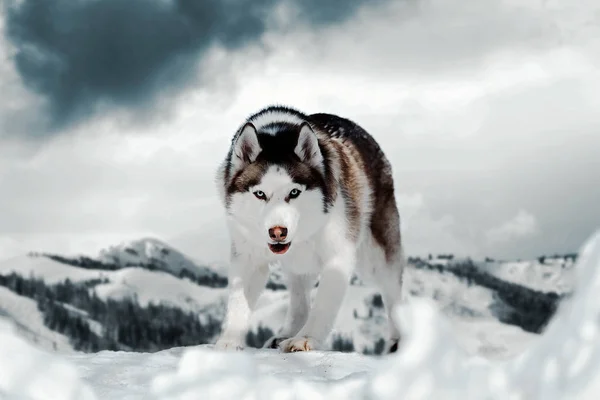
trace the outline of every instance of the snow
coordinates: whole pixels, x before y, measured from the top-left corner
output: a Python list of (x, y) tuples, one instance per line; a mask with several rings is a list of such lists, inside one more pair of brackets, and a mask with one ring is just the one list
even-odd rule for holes
[(61, 282), (68, 278), (73, 282), (78, 282), (100, 278), (107, 276), (110, 271), (86, 269), (72, 266), (57, 262), (45, 257), (33, 257), (26, 255), (22, 255), (5, 260), (0, 263), (0, 274), (5, 275), (15, 272), (25, 277), (33, 276), (43, 279), (46, 284), (53, 284)]
[[(107, 283), (98, 284), (94, 289), (100, 299), (135, 298), (143, 306), (152, 302), (166, 304), (203, 315), (210, 315), (218, 320), (222, 319), (224, 313), (227, 293), (225, 288), (208, 288), (161, 271), (152, 271), (137, 267), (129, 267), (114, 271), (94, 270), (74, 267), (43, 257), (22, 257), (5, 264), (1, 274), (15, 270), (26, 276), (32, 274), (52, 283), (61, 282), (68, 278), (74, 281), (103, 277), (109, 279)], [(515, 337), (514, 342), (525, 345), (535, 337), (516, 327), (499, 323), (491, 311), (494, 300), (492, 290), (476, 285), (469, 286), (452, 274), (409, 266), (405, 273), (405, 290), (412, 296), (434, 299), (439, 309), (448, 317), (459, 335), (461, 344), (471, 353), (483, 352), (497, 358), (510, 357), (514, 346), (506, 346), (501, 339), (507, 337)], [(356, 350), (372, 349), (375, 342), (385, 335), (387, 320), (384, 310), (372, 306), (371, 301), (376, 292), (374, 287), (360, 285), (351, 285), (333, 330), (325, 345), (329, 348), (336, 335), (351, 339)], [(266, 290), (260, 298), (250, 326), (255, 330), (260, 324), (276, 332), (283, 322), (288, 302), (288, 292)], [(98, 322), (85, 318), (94, 332), (101, 333), (103, 328)], [(73, 312), (84, 312), (65, 304), (66, 308)], [(499, 332), (495, 337), (489, 332)], [(275, 281), (281, 281), (280, 277), (275, 276)]]
[(536, 261), (502, 262), (493, 262), (481, 264), (478, 266), (486, 272), (506, 281), (519, 284), (535, 290), (546, 292), (552, 291), (560, 294), (569, 292), (573, 285), (574, 274), (572, 261), (568, 261), (562, 258), (546, 258), (544, 265)]
[[(61, 355), (40, 350), (18, 337), (17, 332), (5, 323), (0, 324), (0, 395), (10, 398), (31, 399), (186, 399), (199, 398), (222, 399), (411, 399), (542, 399), (546, 400), (573, 399), (597, 399), (600, 394), (600, 334), (598, 323), (600, 315), (600, 300), (596, 295), (600, 287), (600, 230), (583, 248), (576, 266), (576, 291), (568, 302), (563, 303), (544, 334), (532, 341), (521, 353), (504, 360), (489, 359), (482, 354), (474, 356), (462, 347), (450, 320), (443, 315), (432, 300), (415, 297), (396, 310), (404, 336), (399, 353), (380, 357), (330, 352), (282, 354), (275, 350), (253, 350), (226, 353), (214, 350), (211, 345), (172, 349), (155, 353), (102, 352), (94, 354)], [(488, 329), (497, 335), (497, 325), (489, 325)], [(510, 346), (510, 337), (499, 335)]]
[(98, 398), (87, 384), (83, 382), (78, 374), (78, 367), (65, 358), (35, 347), (19, 336), (14, 325), (0, 318), (0, 399), (37, 400), (93, 400)]
[[(479, 286), (470, 286), (450, 273), (441, 273), (430, 270), (407, 267), (404, 280), (406, 289), (412, 296), (434, 299), (437, 308), (441, 310), (461, 339), (461, 344), (472, 353), (480, 351), (488, 352), (498, 358), (507, 357), (514, 353), (513, 349), (523, 347), (538, 336), (523, 331), (521, 328), (500, 323), (490, 310), (494, 301), (492, 290)], [(374, 308), (368, 304), (377, 291), (373, 286), (350, 286), (327, 344), (330, 345), (334, 334), (340, 334), (346, 338), (351, 338), (357, 351), (372, 346), (377, 340), (385, 335), (387, 318), (383, 309)], [(265, 291), (257, 303), (257, 309), (251, 320), (251, 324), (254, 329), (260, 324), (276, 331), (281, 325), (285, 316), (288, 298), (288, 291)], [(504, 345), (512, 337), (517, 346)], [(313, 299), (316, 293), (316, 288), (312, 293)], [(374, 313), (369, 317), (369, 309)], [(355, 312), (358, 318), (353, 317)]]
[(0, 286), (0, 316), (6, 317), (14, 321), (16, 329), (21, 337), (25, 337), (30, 343), (34, 343), (41, 348), (48, 350), (56, 350), (62, 352), (73, 352), (72, 347), (69, 342), (69, 338), (57, 332), (51, 330), (44, 325), (42, 313), (37, 308), (37, 304), (34, 300), (18, 295), (6, 288)]
[[(136, 298), (140, 305), (145, 306), (150, 302), (174, 306), (186, 311), (201, 313), (208, 313), (221, 320), (225, 309), (226, 290), (202, 286), (185, 279), (180, 279), (168, 273), (131, 267), (113, 271), (87, 269), (71, 266), (43, 257), (18, 256), (0, 263), (0, 274), (4, 275), (16, 272), (25, 277), (34, 276), (43, 280), (48, 284), (63, 282), (68, 278), (73, 282), (81, 282), (92, 279), (107, 278), (110, 282), (97, 285), (95, 289), (98, 297), (104, 300), (109, 299)], [(43, 318), (34, 300), (16, 294), (0, 285), (0, 314), (16, 321), (21, 332), (30, 343), (39, 344), (43, 349), (62, 351), (73, 351), (68, 338), (45, 327), (43, 323)], [(79, 310), (68, 304), (62, 304), (66, 309), (83, 317), (93, 332), (102, 335), (103, 325), (90, 318), (85, 311)]]
[[(123, 242), (118, 245), (109, 247), (100, 251), (99, 255), (93, 260), (115, 266), (124, 269), (135, 267), (146, 267), (151, 266), (155, 269), (170, 272), (178, 277), (184, 269), (199, 277), (206, 275), (212, 276), (216, 274), (223, 275), (222, 266), (218, 266), (218, 270), (203, 265), (160, 240), (152, 238), (144, 238), (138, 240)], [(83, 268), (56, 261), (43, 255), (21, 255), (0, 261), (0, 274), (6, 274), (16, 272), (26, 277), (32, 274), (42, 279), (48, 284), (61, 282), (68, 277), (71, 281), (76, 282), (110, 276), (113, 271), (103, 269)], [(83, 255), (68, 257), (75, 260), (79, 257), (86, 257)]]
[(118, 265), (122, 267), (155, 264), (178, 275), (184, 268), (197, 275), (212, 273), (207, 267), (201, 266), (200, 262), (188, 256), (171, 246), (155, 238), (142, 238), (142, 239), (131, 241), (127, 241), (100, 251), (98, 258), (99, 261)]
[(538, 339), (538, 335), (525, 332), (520, 328), (515, 326), (498, 323), (496, 319), (474, 320), (461, 320), (457, 318), (449, 318), (448, 322), (453, 331), (454, 336), (459, 346), (467, 353), (471, 355), (479, 355), (488, 359), (499, 360), (505, 360), (515, 356), (523, 352), (534, 340)]
[(18, 256), (0, 263), (0, 275), (6, 275), (15, 272), (25, 277), (34, 276), (43, 280), (47, 284), (53, 284), (64, 282), (67, 278), (74, 282), (80, 282), (93, 279), (107, 278), (109, 283), (96, 285), (96, 290), (99, 297), (103, 299), (111, 298), (117, 299), (137, 297), (138, 302), (142, 305), (146, 305), (150, 302), (163, 302), (190, 311), (197, 311), (203, 309), (208, 303), (218, 303), (225, 294), (225, 289), (215, 289), (198, 285), (188, 280), (178, 278), (162, 271), (152, 271), (139, 267), (131, 267), (113, 271), (80, 268), (61, 263), (45, 257)]
[[(77, 366), (83, 380), (88, 382), (100, 399), (144, 399), (153, 389), (153, 385), (157, 385), (156, 390), (160, 390), (161, 385), (169, 386), (168, 381), (178, 382), (177, 367), (184, 365), (184, 374), (189, 374), (189, 368), (209, 370), (213, 373), (218, 372), (219, 368), (232, 370), (234, 366), (243, 371), (243, 365), (248, 363), (247, 357), (240, 357), (242, 365), (230, 364), (218, 365), (223, 359), (221, 354), (213, 350), (211, 344), (190, 348), (175, 348), (151, 354), (135, 353), (119, 353), (118, 358), (119, 362), (115, 364), (115, 352), (102, 351), (91, 357), (86, 354), (72, 355), (64, 358)], [(378, 362), (376, 357), (364, 357), (358, 354), (322, 352), (310, 354), (281, 354), (271, 350), (248, 349), (244, 351), (251, 356), (251, 362), (258, 375), (264, 375), (276, 378), (285, 378), (295, 371), (308, 381), (325, 382), (343, 379), (351, 375), (365, 375), (374, 369)], [(164, 376), (155, 383), (154, 379), (158, 376)], [(106, 368), (113, 363), (113, 369)], [(201, 377), (190, 376), (193, 380)], [(198, 362), (197, 366), (189, 365)], [(122, 390), (127, 386), (127, 391)], [(174, 377), (168, 375), (173, 373)], [(226, 357), (226, 361), (231, 361)]]
[(103, 336), (104, 329), (103, 325), (99, 322), (95, 320), (90, 317), (88, 312), (79, 309), (69, 304), (65, 303), (55, 302), (60, 305), (73, 314), (79, 317), (83, 320), (86, 321), (89, 327), (92, 332), (99, 336)]
[[(33, 275), (43, 279), (48, 284), (61, 282), (68, 278), (76, 282), (102, 277), (107, 278), (109, 282), (96, 285), (94, 290), (101, 299), (112, 299), (135, 298), (143, 307), (149, 303), (161, 303), (177, 307), (187, 311), (210, 314), (218, 319), (223, 317), (227, 292), (225, 288), (211, 288), (197, 284), (161, 271), (152, 271), (139, 267), (127, 267), (114, 271), (85, 269), (64, 264), (45, 257), (18, 257), (0, 265), (0, 275), (15, 271), (25, 276)], [(474, 317), (480, 319), (492, 318), (502, 329), (509, 329), (497, 323), (496, 319), (490, 314), (489, 307), (492, 302), (492, 295), (489, 289), (476, 286), (468, 286), (451, 274), (443, 274), (433, 271), (407, 268), (405, 280), (407, 289), (412, 295), (434, 298), (443, 311), (458, 321)], [(334, 327), (334, 333), (352, 339), (357, 350), (372, 346), (384, 334), (387, 321), (382, 309), (374, 309), (370, 319), (368, 302), (376, 292), (374, 288), (366, 286), (351, 286)], [(252, 319), (252, 326), (264, 325), (275, 332), (281, 326), (286, 312), (288, 295), (287, 291), (274, 291), (266, 290), (259, 300), (256, 312)], [(94, 332), (99, 332), (102, 328), (97, 322), (87, 319)], [(275, 281), (281, 281), (275, 270)], [(354, 318), (355, 310), (360, 319)], [(135, 243), (146, 243), (145, 239)], [(123, 244), (122, 250), (129, 248)], [(519, 330), (522, 335), (527, 335)]]
[[(143, 306), (152, 303), (161, 303), (201, 314), (210, 314), (218, 320), (223, 316), (226, 299), (226, 289), (206, 287), (159, 270), (149, 270), (141, 266), (162, 257), (164, 262), (173, 263), (174, 267), (169, 266), (170, 272), (195, 265), (191, 259), (161, 241), (146, 238), (122, 243), (102, 251), (105, 262), (119, 262), (122, 269), (112, 271), (77, 267), (65, 264), (46, 257), (17, 257), (0, 263), (0, 275), (15, 271), (24, 276), (34, 275), (49, 284), (61, 282), (67, 279), (76, 282), (105, 277), (109, 282), (97, 285), (94, 289), (101, 299), (112, 299), (135, 298)], [(409, 266), (405, 274), (405, 291), (408, 295), (434, 299), (440, 309), (453, 323), (469, 327), (466, 331), (478, 335), (477, 324), (465, 325), (463, 321), (475, 320), (483, 326), (487, 323), (498, 325), (500, 330), (511, 329), (497, 323), (497, 316), (491, 312), (499, 303), (492, 290), (476, 285), (469, 286), (452, 274)], [(384, 335), (387, 319), (382, 310), (368, 304), (376, 291), (370, 286), (353, 285), (350, 289), (334, 327), (334, 333), (352, 339), (357, 351), (371, 346)], [(559, 264), (554, 267), (544, 265), (534, 269), (534, 273), (530, 273), (525, 266), (532, 263), (485, 263), (486, 270), (504, 279), (531, 287), (539, 287), (540, 282), (547, 287), (557, 283), (566, 292), (572, 287), (571, 278), (562, 278), (561, 273), (572, 275), (572, 267), (565, 271)], [(287, 291), (267, 291), (259, 299), (258, 308), (252, 320), (252, 326), (264, 325), (274, 331), (279, 328), (285, 316), (288, 295)], [(276, 270), (270, 279), (275, 282), (283, 281)], [(94, 321), (89, 321), (95, 333), (102, 328)], [(530, 338), (526, 333), (520, 332), (526, 344)], [(499, 350), (498, 356), (509, 353), (509, 349)], [(543, 277), (548, 276), (547, 270), (553, 272), (551, 281)], [(444, 264), (447, 259), (438, 259)]]
[(493, 318), (490, 308), (494, 301), (491, 289), (476, 285), (470, 286), (466, 284), (453, 274), (449, 273), (440, 273), (425, 269), (410, 268), (406, 268), (404, 276), (405, 286), (409, 293), (414, 296), (430, 298), (435, 300), (441, 309), (460, 316), (465, 317), (472, 316)]
[(209, 304), (219, 303), (224, 300), (226, 289), (216, 289), (198, 285), (188, 280), (177, 278), (167, 273), (158, 271), (151, 271), (141, 268), (125, 268), (117, 271), (111, 271), (104, 275), (109, 279), (108, 283), (96, 285), (95, 289), (98, 296), (102, 299), (113, 298), (111, 299), (136, 298), (140, 305), (145, 306), (150, 302), (166, 304), (182, 308), (187, 311), (201, 311)]

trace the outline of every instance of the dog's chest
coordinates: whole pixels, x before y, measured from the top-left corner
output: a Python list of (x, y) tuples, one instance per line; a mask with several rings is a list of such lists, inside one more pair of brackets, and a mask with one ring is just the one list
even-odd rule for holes
[(319, 256), (317, 253), (315, 244), (311, 242), (306, 242), (297, 245), (293, 250), (290, 248), (289, 254), (284, 257), (280, 257), (279, 261), (281, 266), (282, 272), (290, 274), (299, 274), (297, 275), (319, 273), (321, 270), (321, 264)]

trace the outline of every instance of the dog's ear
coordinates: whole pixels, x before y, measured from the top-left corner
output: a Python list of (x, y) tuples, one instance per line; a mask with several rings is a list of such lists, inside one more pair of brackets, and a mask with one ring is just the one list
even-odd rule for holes
[(236, 169), (241, 166), (249, 164), (255, 161), (261, 150), (261, 148), (258, 141), (256, 129), (252, 123), (248, 122), (242, 127), (241, 132), (235, 141), (233, 147), (233, 152), (232, 163)]
[(322, 169), (323, 157), (320, 150), (317, 136), (308, 123), (305, 122), (301, 125), (297, 144), (294, 151), (299, 158), (304, 162), (318, 169)]

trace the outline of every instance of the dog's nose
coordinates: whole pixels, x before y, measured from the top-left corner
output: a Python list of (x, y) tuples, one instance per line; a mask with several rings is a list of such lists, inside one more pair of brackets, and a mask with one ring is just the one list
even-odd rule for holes
[(268, 230), (270, 238), (275, 241), (280, 242), (285, 240), (287, 236), (287, 232), (288, 232), (287, 228), (279, 226), (274, 226), (276, 227), (273, 227)]

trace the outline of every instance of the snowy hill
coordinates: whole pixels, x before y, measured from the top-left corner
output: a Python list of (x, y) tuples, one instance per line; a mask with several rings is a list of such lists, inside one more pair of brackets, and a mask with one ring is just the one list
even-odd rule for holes
[[(106, 248), (95, 257), (84, 256), (70, 257), (53, 254), (31, 254), (0, 262), (0, 277), (15, 273), (24, 278), (12, 277), (9, 283), (14, 288), (25, 285), (49, 285), (45, 292), (55, 306), (45, 309), (54, 317), (86, 324), (90, 330), (80, 334), (78, 329), (69, 329), (70, 335), (84, 335), (77, 347), (82, 350), (113, 348), (136, 350), (137, 341), (145, 338), (138, 350), (160, 350), (179, 344), (213, 343), (217, 333), (215, 325), (222, 321), (226, 304), (225, 271), (215, 272), (161, 241), (146, 238)], [(559, 297), (550, 297), (520, 285), (544, 280), (543, 274), (539, 276), (524, 269), (496, 267), (510, 279), (493, 278), (492, 274), (477, 271), (481, 263), (468, 264), (460, 260), (435, 259), (430, 261), (412, 260), (405, 272), (405, 292), (407, 297), (431, 299), (448, 318), (467, 351), (498, 358), (508, 357), (516, 349), (525, 346), (540, 331), (554, 310)], [(327, 345), (331, 348), (369, 352), (375, 351), (386, 329), (387, 319), (381, 305), (381, 299), (375, 290), (354, 279)], [(252, 340), (258, 346), (281, 325), (286, 311), (288, 294), (281, 276), (276, 267), (272, 272), (267, 289), (260, 298), (251, 325), (256, 335)], [(180, 322), (187, 317), (187, 328), (204, 330), (205, 334), (195, 340), (180, 329), (177, 334), (167, 332), (168, 326), (159, 327), (150, 320), (171, 320), (176, 312)], [(153, 318), (146, 309), (151, 306), (156, 314)], [(42, 282), (24, 282), (33, 276)], [(68, 331), (63, 323), (56, 322), (61, 330)], [(62, 296), (60, 303), (52, 300), (58, 295)], [(40, 303), (39, 295), (29, 294)], [(564, 269), (557, 268), (559, 278)], [(85, 346), (86, 340), (93, 344)]]
[(499, 278), (507, 281), (524, 285), (533, 289), (547, 292), (552, 291), (559, 293), (567, 293), (572, 289), (574, 280), (573, 265), (574, 267), (574, 257), (545, 257), (540, 259), (532, 261), (502, 262), (495, 261), (478, 263), (478, 265), (482, 270), (491, 274)]
[(159, 269), (173, 274), (179, 276), (185, 275), (213, 277), (224, 271), (215, 271), (215, 265), (211, 268), (204, 266), (197, 260), (192, 259), (173, 247), (155, 238), (145, 238), (138, 240), (124, 243), (101, 250), (97, 260), (106, 264), (114, 264), (121, 268), (136, 266), (140, 266), (152, 269)]
[[(157, 319), (188, 318), (188, 324), (197, 324), (198, 316), (209, 323), (214, 319), (220, 321), (225, 307), (223, 302), (224, 290), (201, 285), (186, 278), (180, 278), (160, 270), (149, 270), (142, 266), (117, 269), (92, 269), (89, 265), (104, 267), (94, 259), (86, 259), (85, 267), (75, 266), (82, 258), (49, 257), (33, 254), (12, 258), (0, 263), (0, 287), (6, 291), (7, 287), (22, 294), (19, 298), (33, 305), (20, 315), (20, 325), (31, 330), (37, 329), (36, 319), (42, 308), (45, 312), (46, 322), (63, 333), (71, 335), (71, 340), (79, 342), (76, 348), (86, 351), (115, 347), (132, 351), (135, 340), (131, 338), (125, 343), (119, 337), (125, 334), (124, 329), (136, 329), (147, 330), (144, 324), (149, 323), (153, 315), (147, 315), (148, 321), (140, 319), (139, 314), (135, 319), (118, 317), (117, 313), (124, 317), (128, 313), (138, 314), (152, 303), (162, 307), (152, 309)], [(54, 345), (45, 347), (44, 343), (53, 343), (53, 338), (46, 335), (40, 343), (44, 348), (52, 350)], [(103, 340), (109, 332), (115, 337), (109, 341)], [(164, 332), (165, 328), (155, 327), (154, 331)], [(81, 324), (87, 325), (89, 329), (81, 328)], [(128, 306), (133, 300), (134, 308)], [(137, 328), (132, 327), (133, 322), (137, 324)]]
[(102, 299), (112, 299), (116, 300), (127, 299), (135, 299), (142, 307), (154, 302), (158, 302), (181, 308), (189, 311), (198, 312), (205, 308), (207, 304), (213, 304), (222, 300), (223, 290), (199, 285), (185, 279), (180, 279), (160, 271), (151, 271), (141, 268), (128, 267), (117, 271), (113, 271), (104, 275), (109, 282), (98, 284), (95, 288), (97, 295)]
[[(65, 355), (41, 351), (20, 337), (4, 322), (0, 323), (0, 397), (26, 399), (81, 400), (104, 399), (170, 399), (193, 398), (228, 399), (391, 399), (473, 399), (592, 400), (600, 396), (600, 330), (596, 328), (600, 315), (600, 301), (596, 295), (600, 285), (600, 230), (585, 246), (575, 267), (576, 283), (573, 295), (561, 304), (556, 316), (542, 335), (525, 335), (520, 330), (490, 319), (486, 303), (493, 301), (486, 289), (475, 288), (462, 296), (455, 296), (454, 289), (463, 290), (454, 274), (443, 277), (447, 291), (427, 284), (435, 269), (413, 269), (410, 280), (414, 290), (433, 295), (433, 300), (420, 299), (415, 296), (397, 310), (404, 338), (398, 353), (379, 357), (333, 352), (282, 354), (275, 350), (247, 350), (243, 352), (217, 352), (207, 345), (178, 348), (152, 353), (111, 352)], [(495, 360), (495, 348), (489, 346), (490, 341), (496, 341), (509, 349), (501, 361)], [(463, 310), (454, 322), (439, 311), (440, 305), (447, 310)], [(474, 300), (479, 303), (467, 313), (461, 306)], [(464, 334), (472, 327), (479, 329), (478, 334)], [(472, 343), (466, 350), (460, 341)], [(525, 345), (523, 339), (527, 336), (532, 339)], [(284, 291), (270, 293), (281, 297)], [(501, 327), (510, 327), (503, 333)]]
[(7, 318), (15, 323), (15, 326), (19, 335), (25, 338), (31, 343), (48, 350), (54, 350), (62, 352), (72, 352), (73, 350), (68, 337), (52, 330), (45, 326), (43, 320), (43, 315), (38, 309), (35, 301), (18, 295), (4, 287), (0, 287), (0, 317)]
[(97, 256), (89, 256), (85, 255), (69, 256), (56, 254), (32, 252), (28, 254), (0, 261), (0, 274), (7, 271), (12, 271), (22, 274), (28, 274), (32, 272), (37, 276), (41, 277), (47, 282), (55, 282), (67, 278), (76, 281), (98, 278), (106, 271), (114, 271), (127, 268), (136, 267), (152, 271), (162, 271), (179, 278), (185, 278), (205, 286), (223, 287), (227, 285), (226, 272), (222, 270), (222, 266), (211, 267), (203, 265), (199, 262), (185, 255), (176, 249), (156, 239), (150, 238), (145, 238), (139, 240), (124, 242), (100, 251)]
[(42, 279), (47, 283), (51, 284), (63, 281), (67, 278), (74, 282), (78, 282), (83, 281), (102, 278), (109, 271), (94, 269), (87, 269), (56, 261), (49, 258), (33, 255), (22, 255), (5, 260), (0, 262), (0, 275), (5, 275), (13, 272), (25, 276), (33, 275)]

